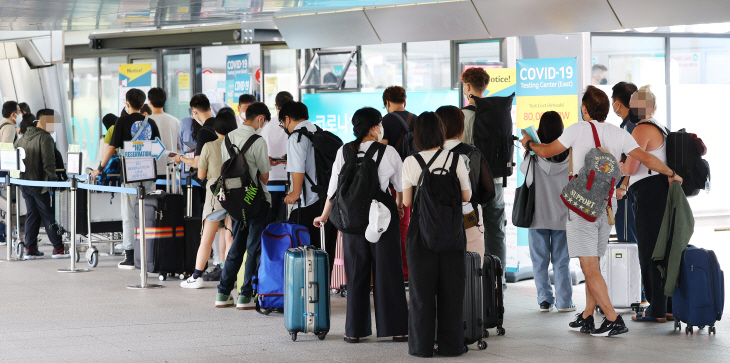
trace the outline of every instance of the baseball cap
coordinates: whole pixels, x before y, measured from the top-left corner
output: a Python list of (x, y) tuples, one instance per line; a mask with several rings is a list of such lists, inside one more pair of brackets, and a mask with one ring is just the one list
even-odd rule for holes
[(384, 204), (372, 199), (369, 215), (369, 223), (365, 233), (365, 237), (369, 242), (374, 243), (378, 241), (380, 237), (387, 229), (391, 219), (391, 214), (389, 209)]

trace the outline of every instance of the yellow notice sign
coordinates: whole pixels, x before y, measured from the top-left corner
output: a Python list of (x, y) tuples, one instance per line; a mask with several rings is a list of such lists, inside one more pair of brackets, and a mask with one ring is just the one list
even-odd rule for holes
[(189, 75), (190, 74), (182, 74), (178, 75), (178, 86), (179, 90), (187, 90), (190, 88)]

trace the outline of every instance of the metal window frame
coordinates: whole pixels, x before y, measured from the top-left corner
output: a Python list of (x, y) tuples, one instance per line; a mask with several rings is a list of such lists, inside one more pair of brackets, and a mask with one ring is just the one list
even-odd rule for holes
[[(304, 75), (300, 81), (299, 89), (314, 90), (343, 90), (344, 79), (353, 61), (356, 57), (359, 58), (358, 53), (359, 47), (353, 47), (352, 49), (346, 50), (342, 49), (338, 50), (315, 50), (309, 63), (309, 65)], [(304, 84), (313, 71), (316, 63), (319, 59), (320, 55), (349, 54), (349, 56), (343, 68), (342, 73), (339, 77), (336, 83)], [(359, 90), (360, 77), (359, 68), (358, 66), (358, 71), (357, 84), (354, 88), (355, 90)], [(356, 65), (359, 61), (355, 60)]]

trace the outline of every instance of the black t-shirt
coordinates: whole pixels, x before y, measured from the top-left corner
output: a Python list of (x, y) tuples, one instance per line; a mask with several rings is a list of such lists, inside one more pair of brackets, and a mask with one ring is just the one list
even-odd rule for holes
[[(124, 148), (124, 141), (131, 141), (133, 137), (141, 125), (145, 117), (145, 116), (139, 113), (134, 113), (130, 115), (118, 118), (115, 124), (113, 134), (111, 140), (110, 145), (119, 148)], [(154, 139), (160, 137), (160, 133), (156, 124), (151, 118), (148, 118), (148, 125), (138, 138), (141, 141)]]
[(214, 129), (214, 122), (215, 118), (211, 117), (205, 121), (202, 128), (198, 131), (197, 136), (196, 145), (195, 156), (199, 156), (201, 154), (203, 147), (207, 142), (214, 141), (218, 139), (218, 137)]
[[(382, 122), (384, 130), (384, 135), (383, 139), (388, 141), (388, 145), (395, 147), (395, 146), (403, 131), (405, 131), (403, 125), (399, 119), (393, 115), (388, 114), (383, 117)], [(403, 118), (403, 120), (407, 122), (408, 116), (411, 114), (407, 111), (394, 111)], [(414, 124), (415, 120), (415, 115), (411, 120), (411, 128)]]

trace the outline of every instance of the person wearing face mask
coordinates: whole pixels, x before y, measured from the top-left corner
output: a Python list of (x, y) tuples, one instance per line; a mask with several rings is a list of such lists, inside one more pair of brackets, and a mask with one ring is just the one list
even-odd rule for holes
[[(271, 202), (271, 197), (266, 187), (269, 177), (270, 166), (266, 142), (261, 138), (257, 138), (244, 154), (251, 176), (254, 180), (258, 174), (266, 200), (261, 202), (260, 213), (246, 222), (234, 221), (233, 226), (234, 239), (226, 257), (215, 302), (215, 307), (228, 307), (234, 304), (231, 293), (239, 271), (243, 262), (244, 254), (248, 251), (248, 256), (257, 256), (260, 250), (261, 236), (269, 220), (269, 210)], [(271, 119), (270, 111), (266, 105), (257, 101), (247, 108), (245, 124), (233, 131), (229, 132), (227, 136), (231, 143), (240, 149), (244, 146), (249, 139)], [(249, 310), (255, 308), (255, 300), (253, 299), (252, 278), (256, 273), (257, 258), (250, 257), (246, 259), (245, 276), (236, 304), (238, 310)], [(226, 146), (222, 142), (221, 147), (222, 162), (227, 161), (230, 157)]]
[[(100, 175), (117, 149), (124, 148), (124, 141), (131, 141), (135, 138), (140, 141), (153, 140), (161, 136), (155, 121), (143, 116), (140, 111), (146, 99), (145, 93), (138, 89), (134, 88), (127, 91), (125, 109), (129, 115), (117, 119), (109, 146), (105, 149), (98, 169), (91, 173), (91, 177), (95, 179)], [(138, 196), (129, 194), (121, 194), (122, 201), (123, 245), (125, 252), (125, 259), (118, 264), (119, 269), (134, 270), (134, 248), (136, 220), (134, 207)], [(147, 191), (152, 191), (156, 188), (154, 181), (141, 182)], [(139, 183), (123, 183), (123, 187), (136, 189)]]
[(272, 199), (270, 222), (281, 221), (286, 220), (286, 209), (283, 202), (286, 195), (287, 174), (286, 169), (286, 161), (275, 161), (274, 158), (282, 158), (282, 155), (286, 154), (287, 141), (288, 137), (284, 129), (280, 127), (279, 122), (278, 114), (282, 106), (289, 101), (293, 100), (293, 96), (288, 91), (282, 91), (277, 94), (275, 98), (275, 107), (277, 114), (272, 116), (272, 120), (262, 129), (261, 134), (267, 144), (269, 154), (270, 164), (272, 168), (270, 175), (268, 186)]
[[(629, 189), (634, 199), (634, 207), (636, 218), (636, 232), (642, 280), (646, 296), (650, 305), (643, 313), (634, 315), (633, 320), (643, 322), (658, 322), (662, 323), (673, 319), (671, 305), (671, 300), (664, 295), (664, 281), (652, 258), (663, 219), (669, 191), (669, 181), (662, 175), (651, 170), (643, 163), (630, 155), (622, 166), (622, 171), (629, 180), (625, 181), (617, 191), (617, 197), (621, 198), (626, 191), (626, 184), (630, 185)], [(642, 87), (632, 95), (630, 101), (631, 113), (637, 115), (640, 120), (632, 133), (633, 137), (641, 148), (665, 163), (667, 159), (666, 144), (666, 137), (668, 130), (654, 119), (653, 115), (657, 107), (656, 98), (648, 85)]]
[(607, 78), (606, 80), (607, 71), (607, 67), (601, 64), (594, 64), (592, 67), (592, 85), (603, 85), (607, 84)]
[[(394, 336), (393, 340), (403, 342), (407, 341), (408, 325), (408, 310), (401, 267), (399, 222), (396, 216), (402, 215), (402, 160), (396, 150), (391, 146), (379, 145), (384, 133), (380, 112), (374, 108), (366, 107), (355, 112), (352, 118), (353, 132), (356, 139), (340, 148), (335, 159), (327, 193), (328, 197), (322, 215), (314, 219), (313, 227), (328, 221), (332, 205), (330, 200), (337, 192), (339, 175), (345, 165), (346, 160), (351, 160), (358, 154), (366, 154), (372, 147), (374, 161), (380, 159), (377, 171), (382, 200), (389, 211), (390, 221), (376, 243), (371, 243), (365, 234), (342, 233), (346, 274), (348, 282), (347, 310), (345, 332), (345, 341), (349, 343), (358, 343), (359, 339), (371, 335), (370, 302), (371, 276), (373, 283), (377, 330), (377, 337)], [(390, 183), (395, 187), (395, 198), (386, 195)]]
[(191, 117), (198, 125), (203, 126), (196, 132), (196, 146), (194, 158), (187, 158), (181, 155), (176, 155), (173, 159), (176, 164), (183, 162), (193, 168), (197, 168), (198, 161), (203, 147), (207, 142), (214, 141), (218, 139), (214, 129), (214, 119), (209, 101), (206, 95), (202, 94), (197, 94), (192, 97), (190, 102), (191, 112)]
[(252, 103), (256, 102), (256, 98), (250, 94), (243, 94), (239, 96), (238, 110), (238, 114), (236, 117), (237, 126), (240, 127), (245, 123), (246, 117), (246, 113), (247, 107), (251, 105)]
[(0, 142), (5, 143), (12, 143), (16, 141), (18, 137), (16, 126), (21, 119), (21, 111), (16, 101), (8, 101), (3, 104), (2, 111), (2, 121), (0, 121)]

